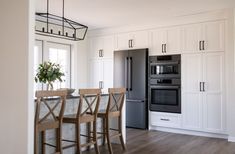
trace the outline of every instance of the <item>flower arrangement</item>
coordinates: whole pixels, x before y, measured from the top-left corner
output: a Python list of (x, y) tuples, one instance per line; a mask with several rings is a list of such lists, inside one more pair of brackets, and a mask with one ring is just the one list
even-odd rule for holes
[(52, 90), (53, 88), (53, 82), (57, 80), (61, 81), (60, 82), (64, 81), (62, 80), (62, 76), (64, 76), (64, 74), (61, 70), (61, 66), (58, 64), (57, 64), (50, 62), (45, 62), (41, 64), (40, 64), (37, 70), (37, 73), (35, 77), (35, 82), (39, 82), (47, 84), (47, 90)]

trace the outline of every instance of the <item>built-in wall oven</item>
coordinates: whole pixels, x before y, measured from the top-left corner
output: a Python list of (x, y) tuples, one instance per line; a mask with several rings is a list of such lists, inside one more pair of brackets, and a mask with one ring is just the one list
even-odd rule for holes
[(150, 64), (149, 92), (150, 110), (153, 111), (166, 112), (177, 113), (181, 113), (181, 82), (180, 67), (181, 69), (180, 62), (180, 55), (173, 55), (171, 56), (150, 56), (149, 60)]

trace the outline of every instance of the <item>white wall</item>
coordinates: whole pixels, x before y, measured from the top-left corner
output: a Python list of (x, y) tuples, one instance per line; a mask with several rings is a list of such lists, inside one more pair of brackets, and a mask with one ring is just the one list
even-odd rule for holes
[[(231, 79), (233, 87), (234, 88), (230, 91), (231, 97), (232, 95), (231, 101), (228, 107), (228, 132), (229, 136), (228, 140), (231, 141), (235, 142), (235, 124), (234, 120), (235, 116), (235, 98), (234, 94), (235, 86), (235, 59), (234, 61), (235, 57), (235, 54), (233, 56), (233, 73), (232, 71), (233, 75), (233, 79)], [(231, 18), (231, 29), (230, 33), (231, 37), (230, 36), (231, 40), (231, 44), (233, 44), (232, 48), (230, 48), (234, 51), (232, 52), (235, 53), (235, 8), (234, 7), (232, 14), (234, 15)]]
[(34, 0), (21, 0), (20, 2), (16, 0), (0, 0), (0, 17), (1, 21), (0, 28), (0, 84), (0, 122), (1, 120), (0, 129), (0, 153), (5, 154), (33, 154), (33, 118), (34, 114), (33, 101), (33, 85), (32, 66), (33, 59), (32, 50), (32, 41), (34, 40), (33, 29)]

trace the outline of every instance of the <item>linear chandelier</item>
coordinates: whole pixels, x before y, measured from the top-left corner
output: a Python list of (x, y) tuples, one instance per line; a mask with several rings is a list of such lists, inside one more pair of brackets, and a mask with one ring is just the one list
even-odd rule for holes
[(35, 33), (41, 35), (52, 37), (60, 38), (70, 40), (77, 41), (84, 40), (86, 34), (88, 29), (88, 27), (84, 25), (66, 18), (64, 16), (64, 0), (63, 1), (62, 13), (62, 17), (60, 16), (54, 15), (49, 13), (49, 0), (47, 0), (47, 12), (45, 13), (40, 13), (36, 12), (35, 15), (35, 21), (36, 19), (35, 28)]

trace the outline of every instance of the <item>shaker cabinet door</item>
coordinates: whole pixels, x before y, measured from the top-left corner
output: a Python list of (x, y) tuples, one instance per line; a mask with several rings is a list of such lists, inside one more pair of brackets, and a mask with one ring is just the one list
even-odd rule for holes
[(214, 53), (210, 53), (204, 54), (203, 61), (204, 65), (203, 70), (204, 68), (204, 83), (203, 102), (204, 128), (206, 131), (213, 132), (221, 133), (221, 132), (225, 131), (225, 110), (224, 89), (224, 58), (223, 52), (218, 52)]
[(203, 26), (203, 30), (204, 50), (205, 52), (209, 52), (224, 51), (224, 45), (225, 31), (224, 22), (222, 21), (217, 21), (215, 22), (209, 22), (204, 24)]
[(182, 51), (184, 53), (196, 53), (200, 52), (200, 42), (202, 38), (202, 25), (200, 24), (194, 24), (192, 25), (183, 26), (182, 29), (182, 38), (183, 42), (182, 45), (183, 46)]
[(200, 92), (200, 83), (202, 80), (202, 54), (186, 54), (182, 55), (182, 110), (183, 124), (183, 128), (186, 128), (192, 130), (201, 130), (202, 128), (202, 92)]

